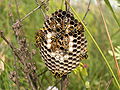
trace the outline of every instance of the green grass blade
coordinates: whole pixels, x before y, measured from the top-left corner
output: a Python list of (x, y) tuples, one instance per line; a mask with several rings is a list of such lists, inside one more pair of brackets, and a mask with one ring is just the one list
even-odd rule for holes
[(68, 0), (65, 0), (71, 9), (78, 19), (82, 24), (89, 35), (93, 41), (97, 48), (101, 54), (107, 66), (113, 77), (119, 89), (120, 87), (119, 82), (118, 81), (109, 63), (102, 51), (100, 47), (98, 45), (96, 41), (93, 37), (91, 33), (90, 33), (88, 29), (79, 17), (75, 10), (73, 9), (67, 1)]
[(109, 8), (113, 15), (113, 16), (117, 23), (120, 28), (120, 24), (117, 18), (117, 16), (116, 16), (114, 11), (109, 1), (110, 0), (104, 0), (104, 1)]

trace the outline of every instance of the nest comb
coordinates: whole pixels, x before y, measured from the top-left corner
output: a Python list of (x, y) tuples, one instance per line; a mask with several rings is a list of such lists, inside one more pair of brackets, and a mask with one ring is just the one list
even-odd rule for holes
[(37, 32), (36, 35), (36, 43), (40, 50), (41, 55), (43, 60), (44, 60), (46, 65), (51, 72), (56, 76), (54, 77), (60, 77), (65, 76), (78, 66), (81, 60), (87, 58), (87, 41), (84, 35), (84, 28), (82, 24), (76, 19), (75, 18), (73, 14), (69, 11), (57, 10), (59, 11), (56, 11), (50, 16), (46, 19), (44, 23), (44, 27)]

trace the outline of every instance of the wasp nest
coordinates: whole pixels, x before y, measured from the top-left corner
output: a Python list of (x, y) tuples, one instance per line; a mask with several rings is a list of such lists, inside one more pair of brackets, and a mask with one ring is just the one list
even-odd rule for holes
[(57, 77), (61, 77), (68, 74), (69, 73), (79, 65), (80, 61), (80, 60), (88, 58), (87, 57), (87, 48), (86, 50), (87, 45), (87, 41), (84, 35), (84, 29), (82, 24), (76, 19), (75, 18), (73, 14), (69, 11), (57, 10), (59, 11), (55, 11), (44, 23), (44, 27), (40, 30), (37, 32), (36, 37), (36, 43), (39, 48), (40, 48), (40, 52), (42, 57), (45, 62), (46, 65), (51, 72)]

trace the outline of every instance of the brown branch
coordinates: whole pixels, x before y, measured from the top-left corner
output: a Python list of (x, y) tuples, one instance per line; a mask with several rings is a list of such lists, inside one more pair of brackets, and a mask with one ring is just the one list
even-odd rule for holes
[(14, 68), (16, 73), (15, 78), (16, 76), (16, 81), (17, 89), (20, 90), (20, 83), (18, 77), (18, 73), (17, 62), (17, 58), (13, 52), (14, 58)]
[(83, 22), (84, 20), (85, 19), (87, 15), (90, 10), (90, 8), (91, 0), (89, 0), (89, 1), (88, 5), (87, 10), (82, 20)]
[[(2, 37), (7, 43), (11, 48), (15, 56), (13, 57), (17, 57), (20, 62), (24, 65), (23, 70), (25, 68), (24, 72), (25, 73), (25, 77), (27, 77), (28, 84), (29, 84), (32, 89), (33, 90), (35, 90), (35, 85), (34, 87), (33, 82), (30, 76), (31, 74), (32, 73), (25, 72), (26, 71), (28, 70), (27, 62), (24, 60), (29, 58), (26, 57), (30, 57), (29, 59), (31, 59), (31, 57), (30, 53), (29, 53), (27, 48), (26, 39), (24, 37), (22, 30), (20, 30), (21, 26), (20, 21), (19, 23), (20, 17), (18, 8), (18, 4), (16, 0), (15, 0), (16, 8), (16, 9), (18, 16), (19, 20), (14, 24), (13, 23), (14, 22), (12, 18), (12, 24), (12, 25), (14, 33), (14, 35), (15, 35), (19, 45), (20, 45), (20, 49), (17, 49), (10, 43), (8, 41), (4, 36), (2, 33)], [(9, 16), (12, 17), (13, 17), (13, 15), (11, 11)], [(18, 82), (18, 80), (16, 83), (18, 86), (19, 88)], [(11, 5), (10, 7), (10, 12), (11, 10)], [(23, 49), (25, 50), (22, 50)], [(29, 56), (26, 56), (27, 55)], [(16, 64), (16, 61), (15, 62)]]
[[(41, 7), (40, 9), (43, 15), (45, 20), (46, 20), (48, 16), (46, 14)], [(40, 5), (40, 3), (39, 5), (38, 0), (35, 0), (36, 3), (39, 7)], [(43, 6), (48, 6), (45, 4), (49, 2), (49, 0), (48, 0), (45, 2), (44, 1), (45, 5)], [(43, 2), (42, 1), (42, 3), (43, 3)]]
[(65, 3), (66, 11), (69, 11), (70, 9), (69, 5), (67, 3), (71, 4), (70, 3), (70, 0), (65, 0)]
[[(46, 5), (46, 2), (42, 2), (42, 4), (38, 6), (34, 9), (31, 11), (21, 19), (20, 18), (20, 22), (22, 22), (24, 20), (34, 12), (39, 9), (44, 5)], [(48, 1), (50, 0), (46, 0)], [(37, 2), (37, 4), (38, 4), (38, 3)]]
[[(26, 64), (22, 59), (18, 52), (20, 51), (16, 49), (5, 37), (3, 31), (0, 30), (0, 35), (2, 39), (3, 37), (3, 39), (10, 47), (14, 53), (24, 66), (26, 66)], [(30, 78), (29, 74), (27, 72), (26, 74), (27, 78), (29, 83), (33, 90), (35, 90)]]
[(67, 90), (68, 82), (67, 76), (63, 76), (61, 82), (61, 89), (59, 90)]
[(110, 85), (113, 80), (113, 76), (108, 82), (106, 86), (106, 89), (104, 90), (108, 90), (108, 89)]
[(19, 9), (18, 5), (19, 7), (17, 0), (15, 0), (16, 10), (18, 17), (19, 21), (20, 19), (20, 15), (19, 10), (18, 7)]
[(2, 30), (0, 30), (0, 34), (1, 38), (3, 38), (4, 41), (10, 46), (13, 51), (14, 51), (15, 48), (14, 47), (10, 42), (6, 39)]
[(119, 79), (120, 79), (120, 70), (117, 59), (116, 60), (115, 52), (112, 42), (108, 29), (107, 24), (103, 15), (103, 13), (101, 9), (101, 4), (99, 0), (97, 0), (98, 4), (99, 4), (98, 7), (100, 11), (100, 13), (102, 17), (102, 18), (105, 28), (107, 35), (110, 45), (112, 51), (115, 64), (115, 66), (116, 66)]
[(14, 53), (18, 58), (19, 59), (21, 59), (17, 52), (17, 49), (6, 39), (2, 30), (0, 30), (0, 35), (3, 40), (8, 44)]

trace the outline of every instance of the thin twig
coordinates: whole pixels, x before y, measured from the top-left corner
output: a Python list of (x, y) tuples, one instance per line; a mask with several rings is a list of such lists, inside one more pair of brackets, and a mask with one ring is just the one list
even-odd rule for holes
[(15, 50), (14, 46), (6, 39), (2, 30), (0, 30), (0, 33), (1, 39), (2, 37), (4, 41), (10, 46), (13, 51)]
[(18, 10), (19, 6), (17, 0), (15, 0), (16, 10), (18, 17), (19, 21), (20, 20), (20, 16), (19, 9)]
[(40, 8), (42, 6), (38, 6), (38, 7), (29, 12), (28, 14), (21, 19), (20, 20), (21, 22), (29, 16), (34, 12)]
[(117, 35), (118, 34), (120, 34), (120, 27), (116, 32), (111, 35), (111, 38)]
[(67, 3), (67, 1), (70, 5), (70, 0), (69, 0), (65, 1), (66, 12), (67, 11), (71, 10), (70, 9), (70, 8)]
[(113, 80), (113, 76), (108, 82), (106, 86), (106, 90), (108, 90), (108, 89), (110, 85)]
[[(18, 77), (19, 77), (18, 74), (17, 62), (17, 58), (15, 54), (13, 52), (14, 58), (14, 68), (16, 72), (15, 78), (16, 76), (16, 81), (17, 89), (20, 90), (20, 85)], [(19, 9), (18, 4), (17, 0), (15, 0), (16, 10), (18, 17), (19, 21), (20, 19), (20, 15), (18, 7)], [(12, 26), (14, 22), (12, 19)], [(12, 12), (11, 13), (12, 15)]]
[(45, 5), (45, 2), (42, 2), (42, 4), (31, 11), (25, 16), (21, 19), (20, 18), (20, 22), (22, 22), (24, 20), (34, 12), (40, 8), (44, 5)]
[(42, 72), (43, 73), (38, 74), (38, 77), (44, 74), (49, 70), (47, 69)]
[[(43, 15), (45, 20), (46, 20), (47, 16), (45, 12), (44, 12), (42, 8), (39, 8), (41, 11)], [(39, 5), (38, 0), (35, 0), (36, 3), (39, 7), (40, 5), (40, 3)], [(47, 0), (46, 3), (49, 1), (50, 0)]]
[(57, 82), (55, 84), (50, 90), (51, 90), (60, 83), (62, 79)]
[(63, 76), (61, 82), (61, 86), (60, 90), (67, 90), (68, 83), (67, 76)]
[(83, 22), (84, 20), (85, 19), (87, 15), (90, 10), (90, 8), (91, 0), (89, 0), (89, 1), (88, 5), (87, 10), (82, 20)]
[(9, 5), (8, 3), (9, 9), (9, 15), (10, 19), (11, 23), (10, 21), (11, 24), (9, 25), (13, 25), (14, 21), (15, 20), (13, 16), (12, 9), (11, 5), (12, 5), (10, 1), (9, 0)]
[(14, 68), (16, 72), (15, 78), (16, 76), (16, 81), (17, 89), (20, 90), (20, 84), (18, 78), (18, 73), (17, 62), (17, 58), (13, 52), (14, 58)]
[(21, 59), (16, 50), (17, 50), (5, 37), (3, 31), (0, 30), (0, 35), (3, 40), (9, 45), (7, 46), (11, 46), (9, 47), (13, 50), (14, 54), (18, 57), (18, 59), (22, 60)]
[(120, 78), (120, 70), (117, 59), (116, 59), (114, 47), (112, 43), (112, 42), (108, 29), (107, 24), (103, 15), (103, 13), (101, 9), (101, 4), (99, 0), (97, 0), (99, 5), (98, 6), (98, 7), (100, 11), (100, 13), (102, 17), (102, 19), (104, 23), (105, 28), (107, 35), (110, 45), (112, 51), (115, 64), (115, 65), (117, 69), (119, 80)]

